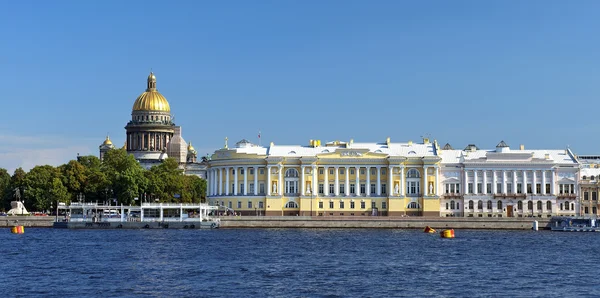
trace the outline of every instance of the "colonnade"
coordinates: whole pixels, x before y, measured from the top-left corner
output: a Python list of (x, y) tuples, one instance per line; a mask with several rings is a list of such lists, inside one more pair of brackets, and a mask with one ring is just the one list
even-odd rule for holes
[[(521, 170), (523, 169), (507, 170), (479, 169), (468, 169), (463, 171), (465, 185), (463, 188), (463, 194), (478, 194), (476, 193), (486, 194), (491, 193), (495, 194), (502, 193), (518, 193), (517, 189), (517, 185), (521, 183), (520, 193), (528, 193), (527, 188), (530, 181), (532, 194), (555, 194), (555, 171), (543, 169), (541, 170)], [(477, 190), (479, 181), (481, 184), (481, 190)], [(471, 191), (468, 187), (469, 183), (473, 183)], [(546, 187), (548, 183), (550, 185), (549, 193)], [(512, 188), (507, 189), (509, 181)], [(491, 183), (491, 189), (488, 189), (488, 183)], [(541, 185), (538, 192), (537, 184)], [(489, 172), (491, 172), (491, 177), (487, 177)], [(521, 178), (517, 177), (520, 172)], [(481, 173), (481, 179), (478, 178)], [(549, 182), (547, 176), (550, 176)], [(506, 174), (511, 173), (510, 176)], [(528, 173), (530, 178), (528, 180)], [(500, 184), (500, 190), (498, 187)], [(511, 178), (506, 177), (511, 176)]]

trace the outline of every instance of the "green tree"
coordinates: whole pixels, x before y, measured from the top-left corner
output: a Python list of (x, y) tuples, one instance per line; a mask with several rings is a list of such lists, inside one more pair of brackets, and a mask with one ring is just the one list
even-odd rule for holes
[(54, 179), (61, 180), (60, 170), (49, 165), (45, 165), (43, 166), (36, 166), (27, 173), (25, 181), (25, 187), (24, 195), (26, 208), (29, 208), (33, 210), (44, 210), (49, 208), (52, 198), (51, 192), (54, 187)]
[(70, 199), (70, 195), (67, 188), (62, 183), (58, 177), (54, 177), (51, 183), (51, 187), (49, 193), (49, 200), (46, 200), (42, 209), (40, 210), (45, 210), (49, 209), (52, 204), (57, 204), (54, 202), (61, 202), (68, 203)]
[(12, 194), (12, 192), (10, 188), (10, 183), (11, 177), (7, 170), (3, 168), (0, 168), (0, 197), (2, 200), (2, 204), (0, 205), (0, 209), (5, 210), (10, 209), (10, 202)]
[(206, 196), (206, 180), (194, 175), (183, 176), (184, 184), (184, 191), (182, 195), (182, 202), (192, 202), (194, 203), (205, 202)]
[(87, 176), (88, 172), (86, 168), (76, 160), (72, 160), (67, 163), (59, 167), (62, 177), (62, 183), (67, 189), (71, 197), (71, 200), (75, 200), (78, 194), (83, 193), (88, 182), (88, 178)]
[[(149, 183), (152, 193), (158, 197), (161, 202), (180, 202), (184, 198), (183, 194), (184, 188), (183, 172), (180, 168), (176, 160), (172, 158), (167, 158), (160, 164), (151, 168), (149, 176), (151, 180)], [(175, 198), (176, 194), (180, 196), (180, 199)]]
[(118, 203), (121, 203), (125, 205), (130, 205), (134, 204), (134, 198), (139, 196), (145, 192), (148, 186), (148, 181), (144, 174), (145, 171), (139, 163), (132, 155), (127, 154), (126, 150), (122, 148), (118, 149), (109, 150), (104, 156), (101, 168), (103, 173), (108, 177), (110, 188), (114, 193), (117, 198)]

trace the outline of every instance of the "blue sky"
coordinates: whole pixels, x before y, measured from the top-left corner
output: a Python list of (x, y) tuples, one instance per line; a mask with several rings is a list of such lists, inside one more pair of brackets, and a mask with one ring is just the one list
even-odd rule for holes
[(521, 144), (532, 149), (561, 149), (569, 146), (578, 154), (600, 154), (600, 140), (596, 136), (600, 70), (600, 40), (598, 36), (600, 5), (599, 1), (343, 1), (108, 1), (5, 1), (0, 10), (0, 82), (4, 112), (0, 126), (0, 166), (12, 170), (20, 165), (28, 169), (37, 164), (62, 164), (78, 154), (98, 154), (98, 146), (108, 132), (115, 143), (122, 145), (133, 102), (144, 89), (150, 68), (156, 73), (158, 90), (168, 99), (177, 124), (182, 126), (184, 139), (192, 142), (202, 155), (222, 147), (227, 135), (231, 144), (243, 137), (257, 143), (257, 132), (262, 131), (262, 144), (308, 144), (308, 139), (378, 142), (389, 136), (393, 142), (417, 141), (424, 134), (460, 149), (472, 142), (482, 148), (492, 148), (502, 139), (514, 148)]

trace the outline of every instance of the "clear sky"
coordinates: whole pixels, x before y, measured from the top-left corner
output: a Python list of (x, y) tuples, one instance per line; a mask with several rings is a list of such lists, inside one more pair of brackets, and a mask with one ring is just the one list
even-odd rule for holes
[(60, 165), (80, 154), (98, 154), (98, 148), (107, 133), (118, 147), (123, 145), (133, 102), (146, 88), (146, 79), (151, 69), (156, 73), (158, 90), (168, 99), (176, 124), (182, 126), (184, 140), (191, 141), (202, 156), (223, 146), (226, 135), (230, 145), (243, 138), (256, 142), (259, 129), (262, 133), (262, 144), (308, 144), (309, 139), (381, 142), (389, 136), (393, 142), (418, 141), (424, 134), (460, 149), (472, 142), (481, 148), (493, 148), (502, 139), (515, 149), (520, 143), (531, 149), (562, 149), (569, 145), (576, 154), (600, 154), (598, 131), (598, 96), (600, 92), (600, 1), (353, 1), (347, 0), (257, 1), (37, 1), (3, 1), (0, 11), (0, 80), (3, 114), (0, 123), (0, 166), (12, 170), (22, 165), (26, 170), (38, 164)]

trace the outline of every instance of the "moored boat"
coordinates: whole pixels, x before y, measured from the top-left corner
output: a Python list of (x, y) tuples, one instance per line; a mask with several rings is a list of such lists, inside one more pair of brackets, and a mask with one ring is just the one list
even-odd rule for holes
[(553, 231), (561, 231), (584, 232), (596, 232), (600, 231), (600, 221), (595, 217), (553, 217), (550, 222), (550, 229)]

